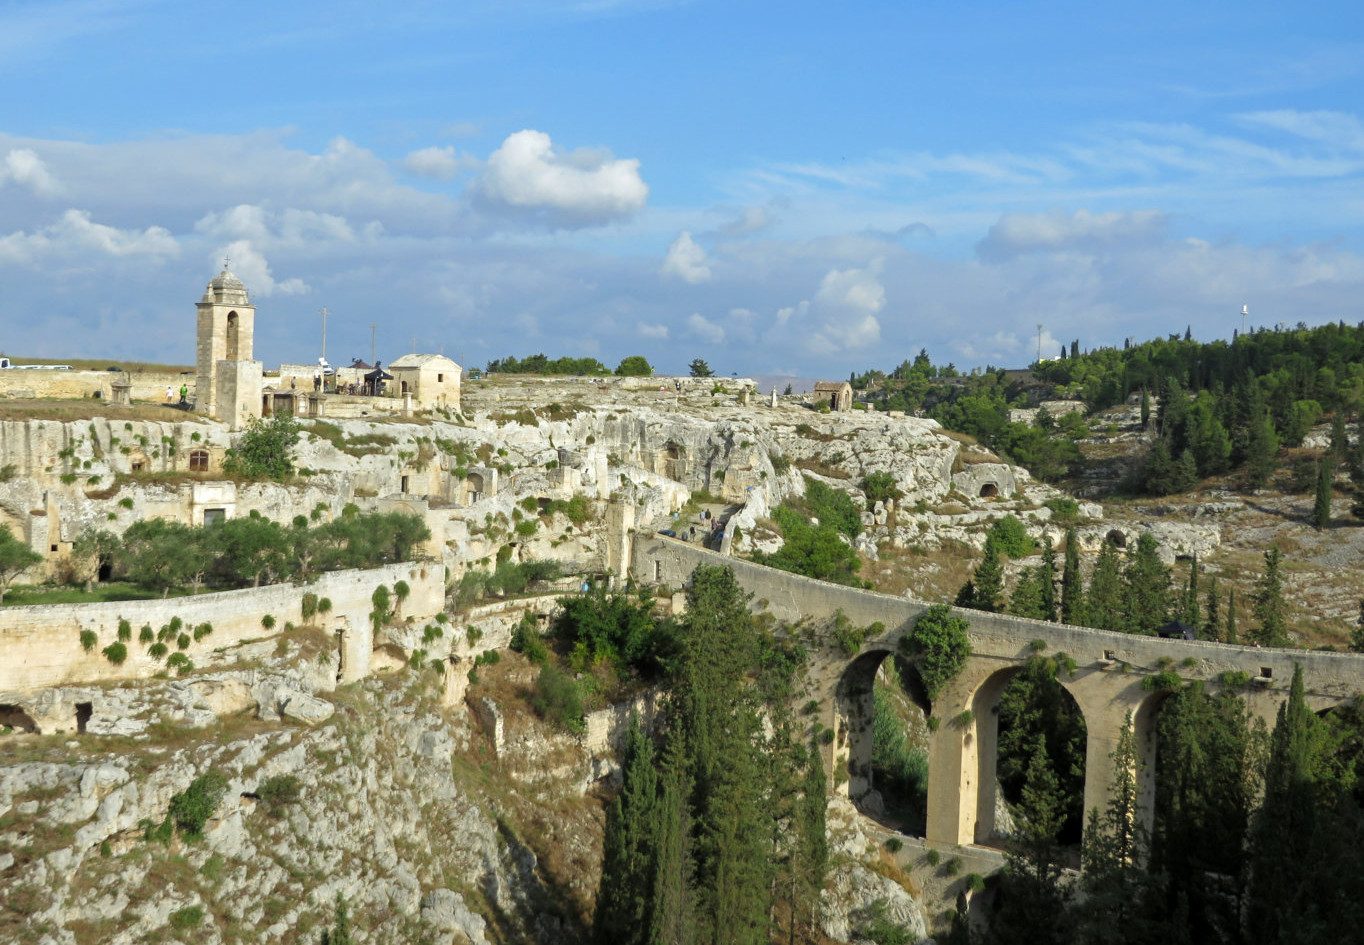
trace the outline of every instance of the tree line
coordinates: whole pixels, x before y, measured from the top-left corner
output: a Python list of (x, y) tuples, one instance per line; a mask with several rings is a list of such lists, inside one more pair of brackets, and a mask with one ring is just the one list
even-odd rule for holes
[(552, 359), (541, 353), (518, 359), (513, 356), (490, 360), (486, 366), (487, 373), (524, 374), (565, 376), (637, 376), (651, 376), (655, 370), (642, 355), (624, 357), (613, 372), (597, 359), (592, 357), (574, 358), (565, 356)]
[(103, 529), (86, 532), (74, 543), (73, 555), (93, 572), (101, 571), (167, 595), (171, 589), (231, 589), (292, 581), (305, 581), (318, 572), (356, 568), (371, 568), (412, 559), (421, 543), (430, 538), (430, 531), (420, 517), (404, 512), (362, 512), (350, 504), (339, 518), (322, 523), (323, 508), (316, 509), (312, 517), (298, 515), (288, 526), (255, 513), (198, 527), (161, 519), (147, 519), (133, 524), (120, 536)]
[(1034, 543), (1010, 544), (1003, 536), (1022, 530), (1022, 523), (1008, 515), (994, 524), (987, 536), (983, 558), (954, 601), (959, 606), (1111, 631), (1151, 635), (1173, 620), (1187, 625), (1200, 639), (1281, 647), (1291, 645), (1286, 604), (1283, 594), (1282, 555), (1276, 547), (1264, 553), (1264, 567), (1250, 600), (1249, 624), (1238, 627), (1238, 605), (1234, 588), (1222, 593), (1214, 574), (1203, 585), (1196, 557), (1190, 561), (1187, 579), (1176, 585), (1170, 568), (1161, 562), (1156, 539), (1144, 531), (1133, 546), (1122, 554), (1113, 535), (1106, 537), (1088, 580), (1081, 569), (1076, 528), (1067, 529), (1062, 568), (1056, 569), (1055, 552), (1048, 537), (1043, 540), (1040, 563), (1023, 570), (1008, 596), (1004, 588), (1004, 556), (1016, 559), (1032, 554)]

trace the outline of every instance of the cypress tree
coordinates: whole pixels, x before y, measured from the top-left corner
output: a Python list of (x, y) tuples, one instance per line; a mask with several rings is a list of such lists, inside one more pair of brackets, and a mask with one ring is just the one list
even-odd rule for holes
[(1205, 601), (1205, 615), (1203, 625), (1203, 638), (1210, 640), (1220, 640), (1221, 630), (1219, 619), (1219, 595), (1216, 575), (1211, 575), (1209, 581), (1209, 585)]
[(655, 830), (655, 854), (647, 937), (647, 945), (691, 945), (696, 941), (694, 893), (690, 838), (692, 823), (688, 802), (691, 784), (686, 771), (684, 738), (674, 734), (668, 739), (663, 758)]
[(1257, 583), (1252, 614), (1259, 624), (1250, 635), (1250, 639), (1259, 645), (1280, 647), (1288, 645), (1286, 609), (1282, 594), (1282, 581), (1279, 571), (1280, 551), (1276, 547), (1265, 553), (1265, 572)]
[(1058, 617), (1057, 606), (1055, 565), (1053, 544), (1049, 534), (1044, 534), (1042, 542), (1042, 561), (1038, 568), (1038, 580), (1041, 594), (1043, 619), (1055, 623)]
[(1112, 756), (1113, 778), (1108, 805), (1104, 811), (1092, 810), (1082, 846), (1084, 899), (1076, 910), (1076, 942), (1082, 945), (1107, 945), (1113, 943), (1143, 943), (1151, 940), (1153, 930), (1146, 908), (1151, 883), (1145, 870), (1149, 839), (1142, 817), (1137, 787), (1137, 775), (1140, 768), (1130, 710)]
[(1085, 625), (1083, 576), (1080, 569), (1078, 538), (1076, 530), (1073, 526), (1067, 529), (1060, 609), (1062, 623), (1080, 626)]
[(1329, 452), (1334, 466), (1346, 461), (1349, 446), (1348, 436), (1346, 430), (1344, 410), (1338, 407), (1333, 413), (1329, 447)]
[(975, 609), (990, 612), (999, 612), (1003, 586), (1003, 572), (996, 541), (987, 541), (981, 563), (977, 566), (972, 579), (974, 590), (972, 600)]
[(1312, 863), (1312, 840), (1317, 828), (1317, 769), (1322, 760), (1317, 718), (1306, 705), (1301, 666), (1296, 664), (1288, 700), (1279, 706), (1265, 771), (1263, 801), (1255, 816), (1250, 842), (1250, 876), (1246, 906), (1247, 926), (1255, 939), (1266, 942), (1294, 940), (1293, 912), (1305, 893), (1304, 886), (1317, 882), (1313, 870), (1292, 869), (1290, 865)]
[(1151, 412), (1151, 402), (1149, 392), (1144, 385), (1141, 390), (1140, 411), (1140, 420), (1142, 429), (1145, 430), (1149, 429)]
[(637, 716), (632, 714), (626, 739), (623, 763), (623, 788), (609, 806), (604, 839), (602, 876), (594, 920), (594, 934), (603, 945), (644, 943), (648, 930), (648, 919), (653, 899), (653, 879), (657, 869), (658, 779), (652, 742), (642, 730)]
[(1236, 607), (1235, 588), (1229, 589), (1227, 610), (1226, 627), (1226, 643), (1234, 645), (1239, 643), (1237, 632), (1236, 617)]
[(1103, 630), (1121, 631), (1126, 629), (1123, 607), (1123, 591), (1117, 547), (1111, 540), (1106, 539), (1103, 545), (1092, 575), (1085, 609), (1086, 625)]
[(1322, 531), (1329, 525), (1331, 514), (1332, 487), (1334, 479), (1334, 465), (1329, 452), (1320, 459), (1316, 486), (1316, 490), (1313, 517), (1313, 526), (1318, 532)]
[(1199, 629), (1201, 622), (1198, 595), (1198, 566), (1196, 553), (1191, 562), (1188, 580), (1181, 610), (1181, 620), (1196, 631)]
[(1354, 652), (1364, 652), (1364, 599), (1360, 600), (1360, 613), (1356, 625), (1351, 634), (1350, 650)]

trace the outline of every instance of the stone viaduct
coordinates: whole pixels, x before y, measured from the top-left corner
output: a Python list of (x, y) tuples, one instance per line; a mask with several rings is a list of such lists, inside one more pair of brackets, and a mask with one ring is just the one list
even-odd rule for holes
[[(1112, 754), (1130, 711), (1142, 764), (1138, 782), (1148, 824), (1154, 813), (1154, 783), (1159, 774), (1154, 727), (1167, 692), (1144, 690), (1142, 680), (1168, 668), (1186, 681), (1203, 680), (1215, 692), (1225, 672), (1244, 673), (1250, 680), (1243, 690), (1251, 713), (1273, 724), (1278, 704), (1286, 698), (1295, 664), (1302, 665), (1309, 703), (1318, 711), (1346, 701), (1364, 688), (1364, 654), (1268, 649), (1114, 633), (962, 609), (955, 612), (968, 620), (972, 654), (967, 665), (930, 706), (921, 696), (919, 705), (941, 722), (930, 736), (926, 839), (939, 844), (994, 844), (998, 707), (1003, 689), (1040, 646), (1046, 656), (1065, 652), (1076, 664), (1074, 672), (1057, 677), (1081, 710), (1087, 727), (1084, 804), (1086, 812), (1106, 805), (1113, 776)], [(751, 608), (787, 623), (827, 619), (840, 610), (856, 627), (882, 623), (885, 631), (864, 641), (858, 652), (848, 656), (829, 638), (812, 651), (804, 700), (818, 700), (818, 721), (835, 734), (824, 755), (827, 770), (856, 803), (874, 789), (871, 780), (872, 682), (881, 662), (894, 651), (926, 605), (898, 597), (821, 582), (714, 553), (678, 540), (640, 533), (634, 537), (631, 572), (637, 581), (681, 588), (698, 564), (732, 567), (740, 585), (752, 595)]]

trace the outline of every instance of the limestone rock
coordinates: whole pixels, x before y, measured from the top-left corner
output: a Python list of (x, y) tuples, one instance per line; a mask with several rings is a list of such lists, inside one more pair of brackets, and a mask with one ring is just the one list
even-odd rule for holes
[(840, 942), (851, 942), (865, 923), (872, 919), (874, 910), (880, 909), (883, 918), (904, 928), (909, 932), (912, 941), (918, 942), (927, 937), (927, 926), (921, 908), (908, 891), (892, 880), (856, 863), (847, 863), (832, 870), (821, 897), (822, 929), (826, 936)]

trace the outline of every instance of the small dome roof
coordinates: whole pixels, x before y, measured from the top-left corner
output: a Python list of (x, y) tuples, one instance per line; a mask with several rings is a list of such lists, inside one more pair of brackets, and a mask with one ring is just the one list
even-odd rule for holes
[(202, 302), (209, 303), (246, 305), (250, 304), (247, 290), (244, 283), (238, 278), (225, 266), (218, 276), (208, 283)]

